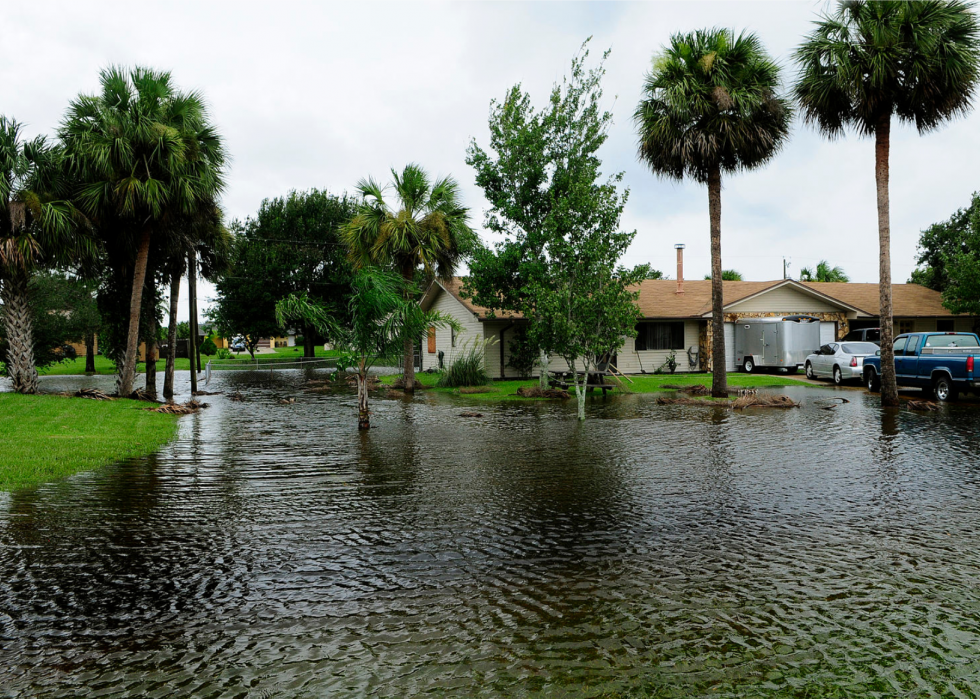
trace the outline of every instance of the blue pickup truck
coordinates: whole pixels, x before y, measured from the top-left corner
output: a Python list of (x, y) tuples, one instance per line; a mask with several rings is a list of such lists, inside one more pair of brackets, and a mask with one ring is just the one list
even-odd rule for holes
[[(897, 383), (901, 386), (917, 387), (933, 391), (937, 400), (942, 401), (954, 400), (960, 392), (971, 391), (980, 393), (980, 381), (975, 372), (975, 367), (980, 359), (980, 338), (974, 333), (926, 333), (900, 334), (894, 342)], [(864, 380), (869, 391), (875, 392), (880, 389), (881, 360), (879, 351), (878, 355), (864, 358)]]

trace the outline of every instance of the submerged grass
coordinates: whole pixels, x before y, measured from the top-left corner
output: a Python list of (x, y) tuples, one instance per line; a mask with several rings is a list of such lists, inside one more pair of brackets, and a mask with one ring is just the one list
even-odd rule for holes
[(79, 471), (100, 467), (126, 458), (145, 455), (156, 451), (175, 436), (178, 418), (173, 415), (153, 413), (145, 410), (146, 403), (127, 400), (101, 401), (55, 396), (28, 396), (10, 393), (0, 393), (0, 490), (10, 490), (68, 476)]
[[(492, 390), (488, 392), (473, 392), (459, 388), (439, 387), (440, 374), (420, 372), (416, 374), (416, 379), (434, 392), (465, 395), (470, 399), (488, 402), (550, 400), (546, 398), (530, 398), (517, 395), (517, 390), (523, 386), (537, 386), (538, 379), (493, 381), (489, 386)], [(710, 388), (712, 377), (709, 373), (692, 374), (652, 375), (630, 375), (628, 380), (620, 380), (627, 393), (654, 393), (673, 392), (678, 389), (664, 388), (664, 385), (680, 386), (703, 385)], [(733, 373), (728, 376), (729, 388), (801, 386), (812, 386), (814, 385), (784, 375), (772, 374), (751, 374)], [(382, 383), (390, 385), (401, 375), (382, 376)], [(617, 387), (610, 395), (623, 392)], [(598, 390), (595, 395), (602, 395)]]

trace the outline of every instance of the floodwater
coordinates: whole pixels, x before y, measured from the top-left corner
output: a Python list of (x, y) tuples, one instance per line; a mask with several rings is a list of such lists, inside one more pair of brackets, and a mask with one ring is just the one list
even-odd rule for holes
[[(373, 430), (357, 433), (354, 395), (326, 395), (303, 390), (304, 373), (219, 373), (208, 390), (246, 393), (244, 404), (212, 395), (210, 409), (181, 419), (179, 439), (156, 455), (0, 497), (0, 697), (92, 697), (603, 696), (710, 697), (978, 696), (980, 688), (980, 408), (954, 405), (926, 414), (880, 409), (878, 398), (855, 390), (787, 388), (802, 409), (734, 412), (723, 409), (656, 405), (649, 395), (593, 399), (584, 425), (574, 420), (574, 404), (489, 404), (433, 394), (373, 401)], [(45, 390), (111, 383), (111, 378), (46, 378)], [(837, 394), (851, 401), (824, 411), (813, 400)]]

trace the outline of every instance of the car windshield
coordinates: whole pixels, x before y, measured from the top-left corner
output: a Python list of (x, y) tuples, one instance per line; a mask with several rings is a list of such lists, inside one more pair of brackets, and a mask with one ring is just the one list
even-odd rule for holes
[(950, 335), (934, 335), (928, 336), (925, 347), (979, 347), (978, 342), (975, 336), (967, 334), (954, 334)]
[(873, 354), (878, 350), (878, 346), (872, 343), (864, 342), (858, 342), (854, 343), (845, 343), (843, 346), (844, 353), (849, 354)]

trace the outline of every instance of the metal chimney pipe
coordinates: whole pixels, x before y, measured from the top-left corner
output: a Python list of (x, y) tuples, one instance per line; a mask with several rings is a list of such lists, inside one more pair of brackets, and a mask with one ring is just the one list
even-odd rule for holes
[(677, 289), (676, 293), (680, 294), (684, 293), (683, 286), (684, 277), (683, 276), (683, 252), (685, 248), (685, 244), (675, 244), (674, 246), (676, 250), (677, 258), (677, 271), (676, 275), (677, 281)]

